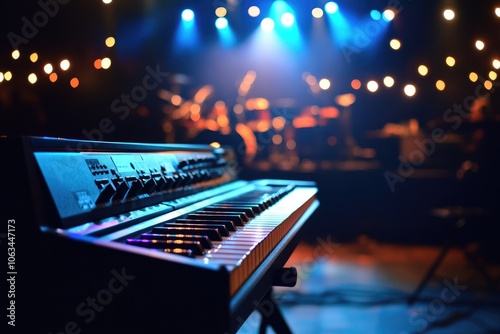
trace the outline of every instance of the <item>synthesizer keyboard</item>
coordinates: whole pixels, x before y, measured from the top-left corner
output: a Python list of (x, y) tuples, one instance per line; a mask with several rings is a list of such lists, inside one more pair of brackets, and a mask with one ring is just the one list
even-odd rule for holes
[[(2, 168), (7, 196), (3, 201), (3, 209), (15, 235), (15, 260), (10, 271), (15, 282), (15, 298), (8, 298), (7, 308), (13, 302), (15, 326), (10, 329), (49, 333), (235, 333), (251, 313), (257, 308), (278, 275), (299, 239), (299, 232), (319, 204), (316, 198), (317, 188), (313, 182), (269, 179), (247, 181), (238, 179), (238, 167), (233, 150), (202, 145), (150, 144), (82, 141), (52, 138), (25, 137), (21, 138), (2, 138), (0, 146), (7, 159)], [(280, 277), (281, 281), (293, 281), (293, 277)]]

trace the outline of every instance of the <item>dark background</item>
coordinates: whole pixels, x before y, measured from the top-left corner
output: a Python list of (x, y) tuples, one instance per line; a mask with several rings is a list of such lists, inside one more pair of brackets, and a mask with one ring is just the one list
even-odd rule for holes
[[(398, 143), (388, 139), (381, 144), (370, 142), (365, 135), (368, 131), (381, 129), (385, 124), (417, 119), (425, 136), (433, 130), (426, 124), (432, 119), (441, 119), (446, 111), (475, 93), (478, 84), (467, 80), (471, 70), (486, 78), (494, 58), (500, 58), (499, 18), (494, 15), (495, 1), (462, 1), (456, 4), (451, 1), (338, 1), (341, 12), (349, 14), (353, 31), (365, 30), (370, 9), (382, 10), (389, 5), (396, 5), (400, 12), (394, 21), (351, 56), (350, 62), (344, 55), (345, 48), (328, 37), (331, 33), (326, 26), (326, 40), (314, 32), (311, 8), (324, 6), (325, 1), (287, 1), (294, 10), (302, 38), (301, 47), (285, 47), (277, 53), (251, 41), (272, 1), (115, 1), (108, 5), (98, 1), (71, 0), (64, 4), (41, 0), (8, 2), (0, 13), (0, 72), (12, 71), (13, 80), (0, 82), (0, 135), (35, 135), (116, 141), (163, 142), (168, 138), (183, 142), (182, 129), (165, 129), (164, 123), (172, 110), (169, 104), (158, 97), (157, 90), (164, 89), (175, 92), (184, 98), (192, 98), (195, 91), (207, 83), (214, 87), (214, 92), (203, 106), (209, 110), (218, 99), (231, 108), (236, 102), (238, 84), (249, 69), (257, 71), (257, 78), (249, 97), (265, 97), (276, 107), (281, 98), (292, 98), (295, 103), (290, 112), (296, 114), (307, 105), (335, 106), (335, 96), (355, 92), (357, 99), (353, 107), (352, 130), (359, 143), (377, 147), (378, 157), (385, 157), (384, 163), (370, 169), (323, 169), (310, 172), (298, 169), (285, 171), (275, 168), (264, 170), (254, 166), (243, 166), (242, 178), (265, 177), (311, 179), (319, 182), (322, 205), (316, 218), (316, 228), (310, 235), (331, 234), (340, 239), (351, 239), (364, 233), (380, 239), (404, 242), (440, 242), (447, 228), (427, 217), (429, 207), (455, 202), (458, 187), (453, 173), (466, 156), (455, 155), (448, 160), (449, 151), (436, 150), (429, 165), (423, 166), (403, 183), (398, 183), (394, 192), (388, 186), (384, 173), (398, 169)], [(171, 74), (122, 120), (111, 109), (112, 102), (142, 83), (148, 66)], [(15, 60), (10, 56), (13, 48), (8, 36), (21, 35), (25, 17), (30, 23), (41, 9), (40, 3), (57, 5), (57, 12), (25, 43), (19, 44), (20, 58)], [(195, 11), (200, 40), (192, 49), (178, 49), (174, 38), (182, 10), (189, 7)], [(234, 31), (236, 44), (231, 47), (221, 46), (214, 26), (215, 10), (221, 4), (228, 8), (228, 20)], [(329, 77), (333, 84), (332, 88), (317, 95), (312, 94), (300, 75), (307, 71), (318, 77)], [(41, 69), (48, 61), (56, 66), (63, 57), (71, 60), (71, 69), (66, 72), (58, 71), (59, 81), (51, 84)], [(109, 70), (96, 70), (93, 66), (94, 59), (110, 56), (112, 64)], [(95, 132), (103, 118), (110, 118), (114, 127), (109, 133)], [(450, 23), (442, 18), (442, 11), (448, 4), (456, 11), (456, 19)], [(402, 90), (405, 83), (413, 83), (417, 88), (417, 96), (406, 98)], [(246, 12), (249, 5), (260, 5), (262, 14), (258, 19), (250, 18)], [(373, 78), (381, 85), (377, 93), (370, 94), (363, 85)], [(381, 81), (386, 74), (396, 78), (396, 86), (390, 89), (383, 87)], [(399, 38), (404, 46), (396, 52), (388, 46), (392, 38)], [(499, 104), (499, 94), (491, 90), (491, 104), (496, 112)], [(426, 77), (420, 76), (416, 70), (421, 63), (431, 70)], [(106, 48), (103, 40), (113, 35), (117, 42), (113, 48)], [(477, 37), (485, 41), (486, 49), (480, 52), (474, 48)], [(362, 81), (363, 87), (357, 92), (349, 84), (356, 78)], [(435, 81), (444, 80), (447, 86), (444, 92), (435, 90)], [(68, 85), (71, 77), (77, 77), (81, 84), (75, 90)], [(455, 57), (457, 64), (451, 68), (444, 63), (448, 55)], [(33, 86), (26, 79), (33, 71), (39, 80)], [(179, 85), (174, 74), (184, 74), (189, 79)], [(38, 52), (39, 60), (33, 64), (28, 58), (32, 52)], [(170, 131), (177, 135), (168, 137)]]

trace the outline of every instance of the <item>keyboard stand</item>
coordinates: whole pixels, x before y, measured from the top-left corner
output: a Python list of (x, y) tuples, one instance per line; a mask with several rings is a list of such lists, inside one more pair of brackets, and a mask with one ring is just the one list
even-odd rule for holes
[(272, 286), (266, 293), (263, 298), (257, 306), (257, 310), (258, 310), (262, 317), (259, 334), (265, 334), (268, 326), (274, 329), (276, 334), (292, 334), (292, 333), (272, 295), (273, 290)]

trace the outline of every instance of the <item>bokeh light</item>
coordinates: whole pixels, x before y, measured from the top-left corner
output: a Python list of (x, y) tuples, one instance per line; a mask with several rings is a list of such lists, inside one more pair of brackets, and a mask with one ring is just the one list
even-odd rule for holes
[(394, 11), (390, 9), (385, 9), (382, 15), (382, 16), (384, 20), (389, 22), (393, 20), (394, 19), (396, 14), (395, 13)]
[(101, 60), (101, 66), (103, 69), (107, 69), (110, 68), (111, 64), (111, 59), (107, 57), (106, 57)]
[(58, 77), (58, 75), (57, 74), (53, 72), (53, 74), (52, 72), (49, 76), (49, 80), (54, 83), (55, 82), (57, 81)]
[(74, 77), (76, 78), (72, 78), (70, 81), (70, 86), (73, 88), (77, 88), (79, 86), (79, 82), (78, 78)]
[(395, 82), (394, 78), (390, 76), (386, 76), (385, 78), (384, 76), (383, 82), (386, 87), (390, 88), (394, 86)]
[(215, 11), (216, 16), (220, 18), (221, 17), (223, 17), (227, 15), (227, 9), (223, 7), (218, 7)]
[(478, 79), (478, 74), (474, 72), (472, 72), (469, 74), (469, 78), (471, 82), (476, 82)]
[(31, 84), (35, 84), (37, 81), (37, 77), (35, 73), (32, 73), (28, 75), (28, 80)]
[(404, 93), (409, 97), (413, 97), (416, 93), (416, 87), (414, 86), (415, 85), (409, 84), (404, 87)]
[(423, 65), (420, 65), (418, 68), (418, 72), (421, 76), (425, 76), (427, 75), (429, 70), (428, 70), (427, 66)]
[(327, 90), (331, 87), (331, 83), (329, 79), (324, 78), (319, 81), (319, 85), (322, 90)]
[(68, 70), (70, 66), (70, 64), (69, 60), (65, 59), (60, 62), (60, 68), (64, 71)]
[(439, 91), (443, 91), (444, 90), (446, 86), (444, 81), (442, 80), (437, 80), (436, 83), (436, 87)]
[(324, 13), (322, 9), (317, 7), (312, 10), (312, 16), (315, 18), (319, 18), (323, 17)]
[(260, 15), (260, 11), (259, 7), (255, 6), (251, 6), (248, 10), (248, 12), (249, 16), (254, 17), (256, 17)]
[(490, 71), (488, 75), (489, 78), (494, 81), (497, 79), (497, 73), (494, 71)]
[(31, 62), (35, 63), (38, 59), (38, 54), (36, 53), (32, 53), (30, 56), (30, 58)]
[(454, 11), (450, 9), (446, 9), (445, 11), (444, 9), (443, 15), (445, 19), (449, 21), (453, 20), (455, 16), (455, 12)]
[(12, 58), (16, 60), (19, 59), (20, 55), (20, 51), (18, 50), (13, 50), (11, 54)]
[(445, 61), (446, 61), (446, 64), (451, 67), (453, 67), (456, 63), (455, 58), (451, 57), (452, 56), (448, 56)]
[(390, 42), (390, 47), (395, 50), (399, 50), (401, 47), (401, 43), (400, 41), (396, 39), (392, 39)]
[(368, 91), (372, 92), (372, 93), (377, 91), (379, 87), (378, 83), (376, 81), (372, 80), (371, 80), (367, 82), (367, 87)]
[(44, 72), (47, 74), (49, 74), (53, 72), (53, 68), (52, 64), (48, 63), (45, 65), (44, 66)]
[(500, 60), (496, 59), (495, 58), (492, 62), (492, 66), (496, 69), (500, 69)]
[(351, 87), (355, 90), (359, 90), (361, 88), (361, 84), (360, 80), (356, 79), (353, 79), (351, 82)]
[(114, 46), (116, 42), (114, 37), (108, 37), (107, 39), (106, 37), (105, 44), (106, 46), (111, 48), (112, 47)]
[(483, 41), (479, 40), (478, 39), (475, 43), (475, 47), (479, 50), (480, 50), (480, 51), (484, 49), (485, 45), (485, 43)]

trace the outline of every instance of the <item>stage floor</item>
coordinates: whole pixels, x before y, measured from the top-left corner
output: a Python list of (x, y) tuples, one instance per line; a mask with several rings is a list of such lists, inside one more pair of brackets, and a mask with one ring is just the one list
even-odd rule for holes
[[(423, 333), (500, 333), (500, 293), (499, 289), (500, 265), (487, 265), (488, 271), (498, 284), (494, 289), (488, 286), (485, 279), (464, 256), (460, 249), (451, 249), (431, 280), (413, 305), (408, 305), (407, 300), (439, 253), (440, 248), (435, 246), (413, 246), (378, 243), (366, 237), (360, 237), (354, 243), (336, 244), (330, 236), (317, 238), (315, 243), (300, 244), (287, 263), (298, 268), (299, 274), (298, 284), (293, 288), (276, 288), (276, 297), (282, 311), (293, 333), (305, 334), (332, 333), (340, 334), (361, 333), (394, 333), (398, 334)], [(260, 314), (255, 311), (240, 328), (239, 334), (259, 333)], [(275, 333), (268, 329), (268, 333)]]

